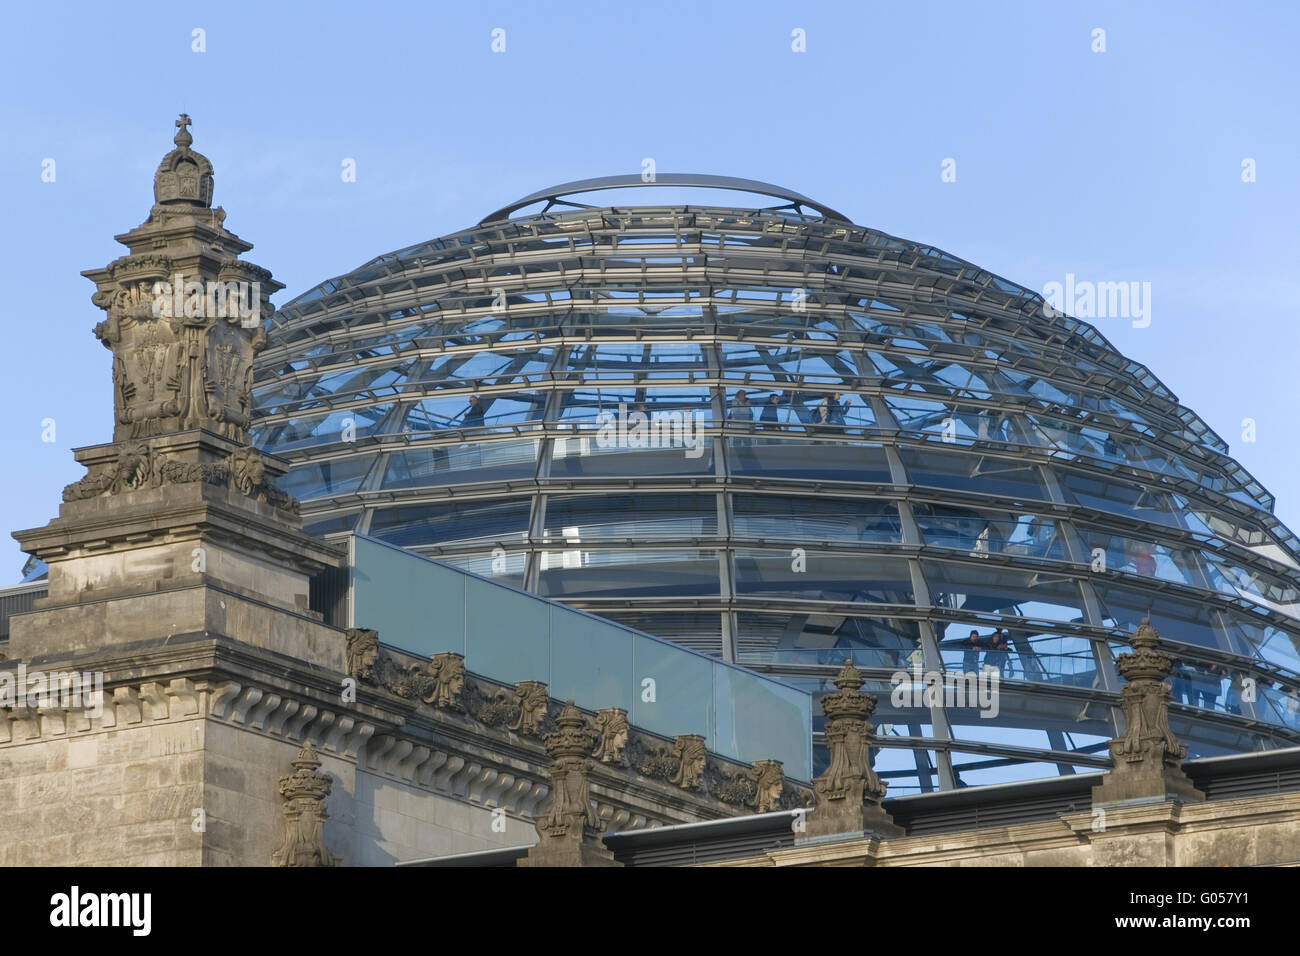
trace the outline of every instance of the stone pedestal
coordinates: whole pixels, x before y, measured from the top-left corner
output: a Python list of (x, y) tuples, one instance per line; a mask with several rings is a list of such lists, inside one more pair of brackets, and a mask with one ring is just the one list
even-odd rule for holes
[(14, 533), (24, 550), (49, 564), (49, 595), (35, 603), (38, 613), (14, 617), (9, 655), (20, 658), (75, 654), (160, 636), (201, 632), (260, 634), (265, 645), (292, 654), (299, 650), (288, 645), (275, 647), (274, 635), (284, 632), (277, 611), (310, 618), (309, 577), (345, 561), (341, 552), (302, 532), (294, 501), (270, 484), (284, 463), (202, 429), (148, 439), (79, 449), (76, 457), (90, 469), (87, 478), (67, 488), (59, 516), (44, 527)]

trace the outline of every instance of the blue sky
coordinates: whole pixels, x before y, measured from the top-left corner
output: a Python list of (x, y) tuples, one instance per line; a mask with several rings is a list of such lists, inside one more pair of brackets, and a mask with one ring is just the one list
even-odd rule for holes
[[(1093, 281), (1151, 282), (1151, 325), (1138, 329), (1122, 317), (1094, 322), (1123, 353), (1145, 364), (1229, 443), (1232, 452), (1278, 499), (1278, 516), (1300, 531), (1296, 357), (1300, 352), (1300, 129), (1295, 108), (1300, 10), (1294, 3), (670, 3), (101, 4), (9, 3), (0, 39), (0, 257), (3, 391), (8, 414), (0, 416), (0, 528), (31, 528), (55, 516), (62, 486), (84, 474), (70, 448), (107, 441), (111, 432), (110, 355), (90, 334), (102, 316), (80, 271), (105, 265), (126, 250), (112, 240), (148, 216), (153, 170), (170, 147), (177, 113), (191, 114), (196, 148), (212, 158), (227, 227), (257, 246), (249, 256), (287, 285), (278, 304), (381, 253), (466, 227), (508, 202), (552, 183), (637, 171), (652, 156), (660, 172), (708, 172), (775, 182), (820, 200), (867, 226), (936, 246), (1036, 290), (1071, 273)], [(0, 543), (0, 581), (15, 580), (23, 557), (8, 536)], [(342, 159), (356, 159), (357, 182), (341, 181)], [(492, 53), (492, 29), (505, 29), (506, 52)], [(791, 52), (794, 29), (806, 31), (806, 53)], [(1257, 421), (1256, 441), (1242, 441), (1242, 419)], [(956, 160), (956, 182), (942, 182), (941, 163)], [(41, 441), (45, 418), (56, 420), (56, 442)], [(205, 30), (206, 53), (192, 52), (194, 28)], [(55, 159), (55, 182), (42, 182), (42, 160)], [(1255, 160), (1256, 182), (1241, 181), (1245, 158)], [(1105, 53), (1093, 52), (1096, 28), (1105, 30)]]

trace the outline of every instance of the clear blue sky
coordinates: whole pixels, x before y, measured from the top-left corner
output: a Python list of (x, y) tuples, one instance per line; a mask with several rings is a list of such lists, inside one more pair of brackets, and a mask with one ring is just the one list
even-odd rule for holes
[[(794, 3), (211, 3), (68, 4), (9, 2), (0, 39), (0, 309), (5, 415), (0, 416), (0, 530), (39, 526), (55, 515), (62, 485), (83, 475), (69, 449), (110, 440), (110, 355), (90, 334), (101, 316), (79, 271), (104, 265), (125, 251), (111, 239), (147, 217), (154, 167), (170, 146), (177, 113), (191, 114), (196, 148), (212, 158), (228, 228), (257, 245), (250, 257), (287, 285), (277, 304), (380, 253), (464, 228), (509, 201), (545, 186), (591, 176), (638, 172), (646, 156), (662, 171), (728, 174), (782, 184), (834, 206), (862, 224), (937, 246), (1035, 290), (1066, 276), (1152, 283), (1152, 324), (1137, 330), (1125, 318), (1095, 323), (1122, 352), (1145, 364), (1228, 441), (1232, 452), (1278, 499), (1278, 515), (1300, 531), (1296, 357), (1300, 352), (1300, 162), (1298, 5), (1289, 3)], [(23, 556), (7, 535), (0, 543), (0, 581), (15, 580)], [(357, 160), (357, 183), (340, 180), (343, 158)], [(1257, 420), (1257, 441), (1242, 443), (1241, 419)], [(492, 29), (506, 30), (506, 53), (491, 52)], [(1241, 161), (1256, 160), (1257, 182), (1241, 182)], [(957, 182), (941, 182), (943, 159), (956, 159)], [(206, 53), (191, 52), (193, 28), (206, 30)], [(43, 418), (55, 419), (57, 442), (41, 442)], [(806, 31), (807, 53), (791, 52), (793, 29)], [(41, 182), (43, 159), (55, 159), (56, 182)], [(1092, 52), (1094, 28), (1106, 30), (1106, 53)]]

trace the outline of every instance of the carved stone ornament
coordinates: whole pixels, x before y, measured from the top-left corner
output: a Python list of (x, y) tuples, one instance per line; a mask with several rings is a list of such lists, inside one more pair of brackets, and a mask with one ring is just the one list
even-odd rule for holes
[(113, 355), (115, 442), (202, 428), (245, 445), (248, 441), (253, 358), (267, 343), (263, 322), (273, 314), (269, 296), (282, 287), (266, 270), (237, 258), (252, 246), (223, 228), (224, 210), (212, 209), (213, 169), (209, 159), (191, 149), (190, 118), (183, 114), (176, 124), (175, 149), (164, 157), (155, 175), (155, 204), (146, 222), (121, 238), (133, 251), (102, 269), (84, 273), (98, 285), (92, 301), (108, 314), (95, 328), (95, 335)]
[(1094, 789), (1093, 804), (1134, 800), (1173, 800), (1199, 803), (1205, 795), (1196, 789), (1181, 767), (1187, 748), (1177, 740), (1169, 725), (1168, 714), (1171, 686), (1163, 680), (1173, 671), (1174, 659), (1158, 650), (1159, 635), (1148, 619), (1143, 619), (1131, 641), (1133, 651), (1116, 658), (1116, 668), (1127, 682), (1121, 691), (1120, 702), (1125, 724), (1124, 732), (1108, 744), (1113, 767)]
[(596, 736), (573, 701), (569, 699), (555, 719), (557, 729), (543, 737), (543, 744), (550, 759), (550, 802), (546, 811), (534, 820), (539, 839), (518, 866), (619, 866), (612, 854), (600, 841), (601, 824), (589, 792), (589, 774), (595, 763), (589, 756)]
[(680, 769), (680, 760), (669, 747), (657, 745), (638, 734), (630, 739), (628, 758), (631, 765), (643, 776), (670, 782)]
[[(613, 707), (600, 710), (592, 728), (571, 701), (559, 717), (552, 718), (547, 684), (539, 681), (523, 681), (511, 690), (467, 674), (461, 654), (441, 653), (428, 662), (404, 663), (380, 646), (377, 631), (355, 627), (347, 631), (347, 667), (350, 675), (405, 699), (456, 712), (484, 727), (515, 730), (522, 736), (540, 737), (552, 757), (574, 757), (556, 763), (555, 772), (582, 774), (583, 782), (596, 761), (718, 799), (724, 803), (763, 811), (800, 805), (807, 799), (802, 789), (786, 780), (780, 761), (757, 761), (751, 769), (710, 755), (703, 735), (684, 735), (669, 743), (631, 727), (626, 709)], [(562, 815), (577, 804), (569, 800), (579, 787), (576, 777), (567, 784), (571, 792), (559, 798)], [(549, 826), (558, 833), (561, 823), (553, 818)], [(592, 850), (602, 860), (604, 851)], [(577, 761), (579, 743), (583, 761)]]
[(513, 697), (513, 702), (518, 713), (510, 728), (525, 736), (537, 736), (547, 715), (549, 699), (547, 684), (536, 681), (523, 681), (516, 686)]
[(449, 652), (435, 655), (428, 664), (427, 672), (431, 685), (423, 698), (425, 703), (429, 703), (440, 709), (463, 710), (462, 694), (464, 689), (465, 677), (464, 659), (462, 655)]
[(815, 808), (806, 821), (807, 833), (810, 837), (871, 831), (884, 835), (897, 835), (901, 832), (881, 806), (887, 786), (871, 768), (870, 747), (874, 737), (874, 729), (869, 719), (876, 706), (876, 699), (860, 689), (866, 681), (849, 659), (834, 680), (838, 691), (822, 695), (822, 707), (826, 717), (824, 735), (829, 751), (828, 767), (813, 781)]
[(359, 681), (370, 682), (374, 679), (376, 662), (379, 654), (379, 636), (377, 630), (362, 628), (349, 628), (346, 633), (347, 670), (349, 675)]
[(749, 774), (755, 791), (751, 805), (757, 813), (766, 813), (777, 809), (781, 806), (785, 782), (782, 762), (775, 760), (760, 760), (755, 763)]
[(588, 775), (594, 763), (589, 757), (595, 738), (586, 719), (570, 699), (556, 718), (557, 730), (544, 736), (543, 743), (551, 760), (550, 769), (552, 799), (547, 812), (537, 819), (536, 827), (543, 837), (580, 839), (584, 836), (592, 837), (600, 833), (600, 823), (589, 795)]
[(253, 447), (240, 448), (223, 460), (205, 463), (181, 461), (164, 453), (154, 452), (147, 440), (129, 440), (119, 443), (117, 461), (93, 471), (63, 489), (63, 501), (74, 501), (150, 488), (199, 482), (225, 487), (254, 500), (297, 514), (301, 504), (290, 495), (278, 489), (267, 475), (263, 456)]
[(326, 800), (332, 788), (330, 776), (319, 772), (321, 762), (309, 744), (305, 744), (291, 764), (294, 770), (280, 779), (279, 792), (282, 798), (282, 843), (272, 856), (271, 865), (277, 867), (336, 867), (341, 860), (328, 850), (323, 841), (323, 823), (327, 817)]
[(782, 762), (774, 760), (757, 760), (752, 767), (731, 773), (714, 759), (709, 758), (704, 774), (704, 789), (718, 800), (737, 807), (743, 807), (762, 813), (798, 805), (798, 795), (787, 787)]
[(859, 691), (865, 681), (852, 662), (848, 660), (833, 682), (839, 691), (825, 694), (822, 699), (822, 706), (827, 719), (824, 733), (830, 757), (827, 769), (813, 781), (814, 792), (826, 800), (859, 799), (863, 802), (878, 803), (884, 798), (887, 786), (872, 770), (869, 757), (870, 744), (874, 737), (874, 729), (869, 720), (876, 706), (875, 698)]
[(619, 708), (607, 708), (598, 712), (596, 719), (596, 729), (599, 736), (592, 756), (604, 763), (619, 766), (625, 765), (626, 761), (624, 754), (628, 741), (630, 727), (626, 710)]
[(475, 682), (470, 684), (466, 694), (465, 709), (473, 718), (487, 727), (498, 728), (505, 728), (517, 718), (519, 710), (514, 701), (513, 695), (499, 689), (495, 690), (488, 689)]
[(707, 757), (707, 748), (703, 736), (695, 734), (677, 736), (674, 741), (673, 754), (678, 762), (677, 769), (670, 781), (684, 789), (700, 790)]
[(1186, 755), (1186, 747), (1175, 738), (1168, 724), (1168, 704), (1171, 687), (1163, 681), (1172, 672), (1173, 658), (1158, 651), (1158, 632), (1144, 618), (1132, 640), (1133, 653), (1121, 654), (1116, 660), (1117, 671), (1128, 682), (1121, 692), (1121, 703), (1127, 728), (1122, 736), (1110, 742), (1110, 752), (1116, 763), (1136, 764), (1146, 761), (1171, 766), (1180, 766)]

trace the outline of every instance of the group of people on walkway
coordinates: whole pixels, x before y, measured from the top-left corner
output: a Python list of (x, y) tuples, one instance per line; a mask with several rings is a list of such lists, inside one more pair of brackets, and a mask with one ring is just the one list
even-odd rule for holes
[[(781, 394), (773, 391), (764, 402), (754, 404), (745, 390), (738, 390), (728, 409), (727, 417), (728, 421), (746, 424), (757, 421), (761, 428), (780, 428), (779, 410), (783, 404)], [(838, 391), (824, 397), (814, 408), (812, 420), (813, 424), (834, 427), (844, 427), (852, 396), (842, 396)], [(795, 407), (792, 402), (786, 402), (787, 407)]]
[[(776, 428), (781, 426), (779, 411), (783, 404), (787, 407), (797, 407), (788, 401), (783, 403), (781, 393), (773, 391), (765, 401), (755, 404), (745, 390), (738, 390), (727, 411), (727, 421), (745, 424), (757, 421), (762, 428)], [(844, 428), (852, 397), (835, 392), (824, 397), (813, 409), (812, 424)], [(458, 423), (459, 427), (478, 427), (484, 424), (484, 404), (479, 395), (471, 395)], [(648, 412), (645, 402), (638, 402), (635, 406), (635, 411)]]
[(983, 667), (993, 667), (1004, 677), (1011, 677), (1010, 656), (1010, 633), (1005, 629), (996, 630), (988, 636), (981, 636), (977, 630), (972, 629), (967, 640), (964, 644), (963, 670), (968, 673), (977, 673), (981, 670), (980, 661), (980, 654), (983, 650)]

